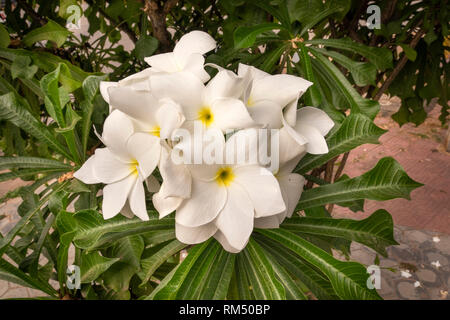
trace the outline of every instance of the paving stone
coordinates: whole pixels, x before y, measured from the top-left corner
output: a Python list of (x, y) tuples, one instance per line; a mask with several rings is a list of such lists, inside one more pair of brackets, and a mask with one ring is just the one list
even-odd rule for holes
[(9, 289), (8, 282), (4, 281), (5, 280), (0, 280), (0, 297)]
[(431, 270), (426, 269), (422, 269), (420, 270), (419, 270), (415, 273), (416, 275), (421, 281), (433, 283), (436, 281), (437, 277), (435, 272)]
[(444, 256), (438, 253), (433, 252), (429, 252), (428, 254), (427, 252), (427, 257), (429, 262), (439, 261), (439, 262), (442, 268), (448, 265), (448, 259)]
[(417, 293), (417, 291), (412, 282), (400, 282), (397, 286), (397, 288), (401, 296), (405, 299), (418, 299), (419, 297)]
[(450, 255), (450, 237), (440, 237), (440, 241), (434, 244), (437, 249), (443, 253), (446, 254)]
[(409, 231), (406, 231), (405, 234), (406, 236), (409, 240), (421, 243), (431, 239), (427, 234), (421, 231), (417, 230), (413, 230)]
[(13, 298), (29, 298), (27, 288), (23, 287), (18, 287), (16, 288), (11, 288), (2, 296), (1, 297), (2, 299)]
[(365, 265), (372, 265), (374, 262), (375, 256), (376, 255), (371, 253), (366, 250), (359, 250), (354, 253), (352, 253), (352, 259), (357, 261)]

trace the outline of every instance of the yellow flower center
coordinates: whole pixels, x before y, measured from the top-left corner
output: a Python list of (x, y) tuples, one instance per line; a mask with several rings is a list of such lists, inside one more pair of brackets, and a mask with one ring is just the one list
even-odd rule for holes
[(250, 107), (254, 105), (254, 101), (252, 97), (250, 95), (247, 100), (246, 105)]
[(138, 164), (137, 160), (134, 159), (130, 164), (130, 168), (131, 174), (137, 176), (138, 174), (138, 168), (139, 164)]
[(234, 179), (234, 174), (231, 168), (229, 167), (223, 167), (225, 168), (220, 168), (217, 172), (215, 180), (221, 186), (229, 186)]
[(155, 136), (160, 137), (160, 126), (155, 126), (148, 132), (151, 134)]
[(198, 116), (200, 121), (201, 121), (208, 127), (214, 120), (214, 116), (212, 112), (211, 111), (210, 107), (206, 106), (203, 106), (198, 112)]

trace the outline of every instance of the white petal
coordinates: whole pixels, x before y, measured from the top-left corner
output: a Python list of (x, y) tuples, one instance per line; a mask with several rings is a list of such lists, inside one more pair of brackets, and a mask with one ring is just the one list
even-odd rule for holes
[(99, 179), (95, 176), (94, 172), (95, 160), (95, 155), (92, 155), (83, 165), (82, 167), (73, 174), (73, 176), (84, 183), (89, 184), (93, 184), (100, 183)]
[(256, 102), (252, 105), (247, 107), (247, 109), (255, 123), (271, 128), (277, 129), (281, 128), (282, 124), (282, 110), (280, 106), (276, 103), (272, 101), (268, 100), (261, 100)]
[(214, 39), (207, 33), (202, 31), (192, 31), (182, 36), (176, 45), (173, 52), (176, 58), (181, 64), (181, 65), (185, 65), (185, 59), (190, 55), (194, 53), (204, 54), (216, 48), (216, 43)]
[(279, 160), (280, 166), (288, 162), (297, 157), (303, 156), (306, 152), (306, 146), (307, 140), (302, 136), (303, 142), (302, 145), (292, 137), (291, 133), (294, 132), (295, 135), (299, 135), (289, 126), (284, 126), (279, 132)]
[(304, 124), (315, 127), (324, 137), (333, 127), (334, 123), (333, 121), (324, 111), (314, 107), (302, 107), (297, 112), (297, 124), (295, 127), (299, 126), (300, 128)]
[(302, 78), (285, 74), (280, 74), (267, 77), (254, 81), (251, 96), (254, 101), (263, 100), (270, 100), (276, 102), (283, 108), (289, 103), (305, 92), (312, 83)]
[(113, 87), (117, 87), (119, 83), (115, 82), (105, 81), (101, 81), (99, 87), (100, 92), (104, 100), (109, 104), (110, 102), (108, 88)]
[(168, 197), (172, 197), (189, 198), (191, 195), (191, 176), (189, 171), (187, 167), (182, 164), (178, 165), (173, 162), (171, 158), (170, 150), (163, 146), (161, 153), (161, 160), (159, 165), (159, 169), (163, 180), (159, 193), (162, 199)]
[(150, 67), (143, 70), (137, 73), (131, 75), (121, 80), (119, 80), (119, 86), (128, 86), (137, 91), (150, 91), (148, 80), (151, 75), (155, 74), (155, 70)]
[(170, 73), (177, 72), (181, 70), (181, 66), (178, 65), (174, 55), (171, 51), (170, 53), (165, 53), (159, 54), (144, 58), (145, 62), (149, 64), (156, 71), (161, 71)]
[(286, 212), (286, 217), (291, 217), (300, 198), (302, 193), (305, 181), (304, 177), (298, 174), (294, 173), (289, 173), (291, 174), (279, 176), (278, 179), (283, 197), (287, 207)]
[(284, 109), (283, 116), (287, 124), (292, 127), (295, 127), (295, 125), (297, 121), (297, 111), (298, 101), (298, 97), (290, 103)]
[(226, 189), (214, 181), (212, 182), (205, 182), (194, 179), (192, 181), (192, 189), (191, 198), (185, 200), (177, 210), (176, 215), (176, 222), (185, 226), (192, 227), (196, 227), (210, 222), (215, 219), (225, 204), (227, 197)]
[(186, 119), (193, 120), (198, 118), (198, 111), (202, 105), (202, 101), (201, 101), (205, 88), (202, 82), (195, 76), (187, 72), (179, 72), (175, 74), (158, 74), (151, 77), (150, 82), (152, 93), (158, 98), (170, 98), (182, 106)]
[(240, 77), (244, 77), (247, 73), (248, 72), (250, 72), (253, 80), (257, 80), (270, 76), (270, 74), (254, 67), (240, 63), (239, 62), (238, 69), (238, 74)]
[(102, 139), (106, 146), (119, 157), (123, 160), (127, 160), (130, 159), (130, 155), (128, 154), (126, 146), (128, 138), (134, 133), (134, 128), (133, 123), (129, 117), (122, 112), (118, 110), (114, 110), (105, 120), (102, 134)]
[(300, 135), (306, 138), (308, 142), (306, 145), (306, 152), (313, 154), (323, 154), (328, 153), (328, 147), (325, 139), (319, 130), (312, 126), (301, 123), (303, 124), (296, 126), (295, 131)]
[[(267, 146), (264, 141), (260, 141), (259, 137), (259, 133), (257, 129), (253, 128), (240, 130), (231, 135), (226, 142), (225, 147), (225, 158), (227, 164), (239, 165), (254, 164), (258, 164), (258, 153), (265, 151)], [(260, 155), (259, 159), (262, 159)]]
[(225, 250), (231, 253), (237, 253), (241, 251), (241, 249), (238, 249), (231, 246), (227, 239), (222, 232), (221, 233), (219, 229), (214, 235), (214, 238), (221, 244), (224, 249)]
[(160, 102), (160, 106), (155, 115), (157, 120), (158, 125), (160, 128), (160, 139), (167, 139), (171, 138), (172, 132), (181, 126), (185, 120), (185, 118), (182, 112), (181, 106), (170, 99), (162, 99)]
[(207, 104), (212, 104), (215, 99), (224, 98), (239, 98), (243, 93), (242, 83), (242, 79), (237, 77), (238, 76), (231, 71), (227, 70), (222, 70), (217, 73), (211, 81), (207, 84), (205, 92), (204, 101)]
[(130, 207), (133, 213), (139, 218), (144, 221), (148, 221), (149, 219), (146, 208), (145, 195), (145, 193), (142, 180), (140, 177), (136, 179), (133, 187), (129, 195), (129, 201)]
[(217, 232), (217, 228), (213, 222), (197, 227), (186, 227), (182, 225), (178, 224), (175, 225), (176, 237), (180, 242), (187, 244), (195, 244), (203, 242), (207, 240)]
[(234, 248), (241, 250), (245, 247), (253, 230), (254, 211), (252, 202), (243, 188), (237, 184), (233, 184), (227, 188), (228, 194), (226, 203), (216, 220), (216, 224), (217, 226), (226, 238), (229, 244)]
[(183, 71), (192, 73), (194, 75), (198, 78), (204, 83), (208, 81), (210, 78), (209, 74), (204, 70), (204, 63), (205, 59), (202, 55), (197, 53), (198, 54), (193, 54), (189, 55), (187, 59), (183, 62), (184, 64), (182, 68)]
[(161, 154), (161, 146), (159, 138), (151, 134), (138, 132), (132, 135), (129, 139), (127, 143), (128, 152), (133, 158), (137, 160), (139, 167), (139, 171), (143, 176), (144, 180), (146, 178), (153, 172), (160, 160)]
[(214, 118), (213, 125), (219, 128), (223, 131), (229, 129), (237, 129), (248, 128), (256, 125), (255, 123), (249, 114), (243, 102), (237, 99), (231, 98), (216, 99), (212, 106), (212, 111)]
[(243, 166), (234, 169), (235, 176), (235, 181), (245, 189), (253, 203), (255, 210), (255, 217), (260, 217), (273, 215), (285, 211), (286, 207), (282, 197), (278, 182), (271, 172), (259, 166)]
[(177, 197), (163, 197), (161, 193), (162, 192), (159, 192), (154, 194), (152, 198), (152, 202), (155, 208), (158, 212), (159, 214), (159, 218), (161, 219), (173, 212), (179, 207), (184, 200), (183, 198)]
[(136, 176), (130, 175), (125, 178), (117, 182), (110, 184), (106, 185), (103, 189), (103, 197), (102, 212), (105, 220), (113, 217), (121, 211), (124, 206), (130, 192), (136, 181)]
[(254, 221), (254, 226), (255, 228), (268, 229), (272, 229), (279, 228), (280, 222), (278, 216), (280, 215), (272, 215), (274, 216), (270, 216), (258, 218), (257, 217)]
[(117, 109), (130, 116), (151, 126), (155, 126), (156, 124), (155, 114), (159, 106), (158, 102), (149, 92), (143, 91), (136, 91), (129, 87), (119, 87), (115, 88), (110, 88), (109, 92), (111, 104)]
[(130, 175), (132, 171), (129, 163), (124, 162), (116, 157), (108, 148), (99, 148), (95, 150), (95, 155), (93, 168), (93, 172), (96, 178), (103, 183), (113, 183), (121, 180)]

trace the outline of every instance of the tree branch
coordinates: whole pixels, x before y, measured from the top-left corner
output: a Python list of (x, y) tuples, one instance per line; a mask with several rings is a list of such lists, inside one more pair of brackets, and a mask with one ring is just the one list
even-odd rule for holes
[[(399, 61), (391, 74), (389, 75), (375, 95), (373, 99), (373, 100), (378, 101), (390, 85), (392, 83), (408, 61), (408, 59), (405, 53), (403, 53), (402, 57)], [(418, 43), (425, 32), (422, 28), (416, 34), (412, 40), (409, 46), (414, 49)]]
[(22, 9), (26, 12), (26, 14), (30, 16), (33, 20), (41, 25), (45, 25), (47, 23), (47, 19), (41, 16), (37, 13), (34, 10), (26, 1), (22, 0), (17, 0), (17, 2)]
[(166, 27), (166, 17), (172, 8), (177, 4), (178, 0), (167, 0), (162, 7), (154, 0), (145, 0), (145, 6), (144, 10), (147, 14), (149, 18), (152, 25), (154, 38), (157, 38), (160, 43), (160, 52), (169, 52), (172, 48), (171, 37)]

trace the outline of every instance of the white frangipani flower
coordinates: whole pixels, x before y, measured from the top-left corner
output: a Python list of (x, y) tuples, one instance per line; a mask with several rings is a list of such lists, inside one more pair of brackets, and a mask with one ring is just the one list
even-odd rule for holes
[(74, 177), (88, 184), (97, 183), (104, 183), (102, 212), (105, 219), (111, 218), (118, 214), (125, 207), (125, 212), (129, 210), (142, 220), (148, 220), (148, 215), (146, 209), (143, 181), (151, 175), (159, 159), (155, 156), (160, 148), (159, 139), (152, 135), (134, 132), (134, 127), (131, 119), (119, 110), (115, 110), (106, 118), (102, 135), (102, 140), (107, 147), (96, 149), (94, 156), (90, 157), (80, 169), (74, 173)]
[(333, 120), (323, 111), (314, 107), (304, 107), (296, 110), (296, 120), (294, 126), (289, 125), (283, 117), (284, 126), (280, 131), (280, 140), (285, 143), (280, 144), (280, 154), (284, 156), (286, 160), (290, 160), (305, 151), (312, 154), (321, 154), (328, 153), (328, 147), (324, 136), (330, 131), (334, 125)]
[(244, 79), (245, 89), (243, 99), (251, 116), (255, 122), (262, 125), (266, 125), (270, 128), (282, 128), (282, 110), (286, 107), (290, 110), (289, 114), (295, 113), (297, 106), (297, 102), (299, 98), (308, 88), (312, 83), (302, 78), (296, 76), (285, 74), (271, 75), (254, 67), (242, 64), (239, 64), (238, 71), (238, 75)]
[(153, 95), (158, 99), (170, 98), (182, 106), (183, 112), (187, 121), (191, 122), (198, 120), (207, 128), (216, 128), (221, 130), (247, 128), (251, 127), (255, 125), (246, 108), (242, 101), (238, 99), (242, 92), (240, 84), (242, 80), (238, 78), (235, 74), (227, 70), (221, 70), (206, 86), (190, 73), (183, 72), (165, 75), (157, 74), (150, 78), (150, 85)]
[[(286, 209), (278, 182), (271, 172), (257, 164), (224, 165), (215, 164), (211, 165), (195, 165), (189, 166), (192, 177), (191, 197), (183, 201), (176, 211), (176, 236), (182, 242), (192, 244), (202, 242), (213, 236), (218, 240), (227, 251), (238, 252), (244, 248), (252, 232), (255, 218), (265, 217), (275, 215), (285, 211)], [(236, 132), (223, 146), (225, 155), (227, 148), (235, 145), (239, 135), (245, 135), (247, 130), (254, 130), (253, 128)]]
[(145, 58), (145, 61), (151, 66), (153, 70), (158, 72), (175, 73), (183, 71), (188, 72), (194, 75), (203, 82), (209, 81), (210, 77), (204, 69), (204, 57), (202, 55), (216, 48), (216, 42), (210, 35), (205, 32), (199, 31), (193, 31), (182, 36), (174, 48), (173, 52), (160, 54)]

